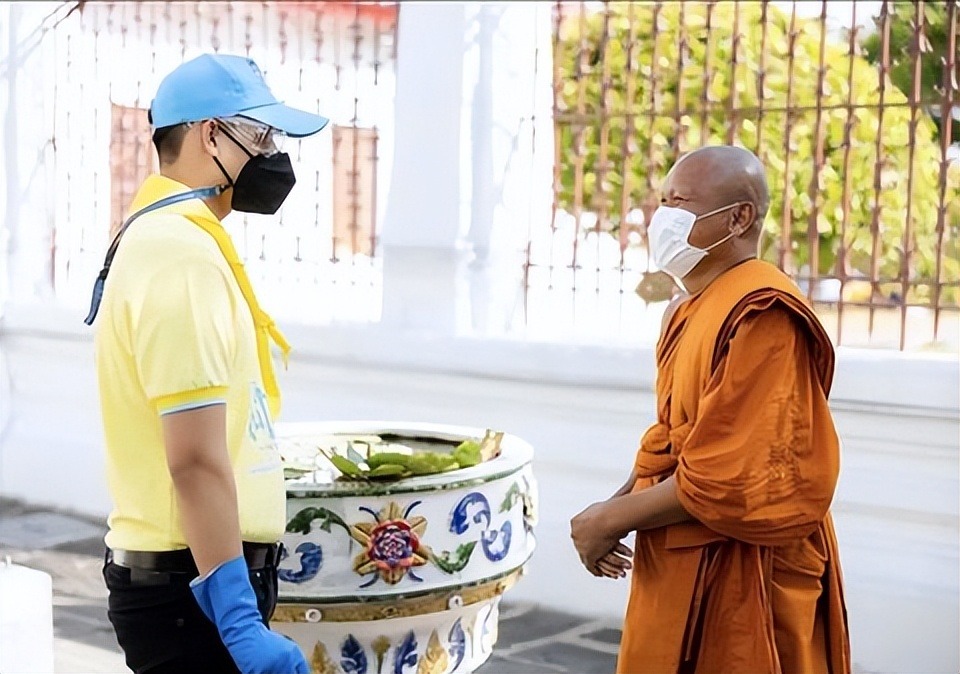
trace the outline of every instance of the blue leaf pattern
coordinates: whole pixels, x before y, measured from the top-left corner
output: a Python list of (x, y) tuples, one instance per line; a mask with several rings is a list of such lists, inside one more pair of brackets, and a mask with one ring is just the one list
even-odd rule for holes
[(453, 661), (451, 672), (455, 672), (464, 660), (466, 637), (459, 618), (451, 628), (448, 639), (450, 644), (450, 655)]
[(357, 639), (353, 635), (349, 635), (342, 645), (340, 665), (346, 674), (367, 674), (368, 663), (366, 655), (363, 648)]
[(470, 511), (472, 507), (476, 508), (472, 519), (474, 523), (485, 522), (484, 526), (489, 528), (491, 521), (491, 509), (488, 500), (482, 493), (472, 492), (463, 497), (454, 509), (451, 519), (450, 531), (459, 535), (465, 533), (469, 527)]
[(417, 641), (414, 632), (410, 631), (404, 640), (396, 650), (394, 666), (394, 674), (405, 674), (405, 668), (410, 667), (415, 667), (418, 661), (417, 646)]
[(302, 583), (314, 579), (322, 566), (323, 560), (322, 550), (320, 546), (311, 542), (303, 542), (297, 547), (295, 552), (300, 555), (300, 569), (298, 570), (283, 568), (278, 569), (278, 577), (281, 581), (293, 583)]
[(507, 520), (499, 530), (490, 530), (485, 532), (481, 537), (481, 544), (485, 555), (489, 560), (494, 562), (501, 561), (508, 554), (512, 536), (512, 523)]

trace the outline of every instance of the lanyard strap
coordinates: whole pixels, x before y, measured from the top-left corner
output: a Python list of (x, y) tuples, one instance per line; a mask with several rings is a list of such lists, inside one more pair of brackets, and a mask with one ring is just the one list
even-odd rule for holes
[(92, 325), (97, 315), (104, 290), (105, 282), (122, 237), (134, 220), (148, 213), (174, 204), (193, 199), (204, 199), (216, 196), (222, 193), (225, 188), (218, 186), (192, 190), (185, 192), (168, 196), (144, 207), (133, 214), (125, 221), (115, 236), (107, 252), (102, 270), (98, 275), (94, 285), (89, 313), (83, 322), (87, 325)]

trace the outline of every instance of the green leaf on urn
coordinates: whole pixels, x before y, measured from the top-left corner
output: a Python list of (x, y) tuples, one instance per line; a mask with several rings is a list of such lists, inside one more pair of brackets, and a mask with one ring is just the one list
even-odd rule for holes
[(287, 523), (285, 530), (289, 533), (300, 533), (305, 535), (310, 533), (315, 522), (319, 521), (319, 527), (323, 532), (331, 532), (331, 525), (335, 524), (344, 528), (348, 529), (346, 522), (335, 513), (323, 507), (309, 507), (301, 510)]
[(499, 508), (499, 512), (504, 513), (512, 509), (516, 504), (522, 500), (522, 493), (519, 484), (514, 482), (508, 490)]
[(460, 572), (466, 567), (477, 544), (477, 541), (459, 545), (455, 552), (445, 551), (438, 554), (434, 553), (431, 558), (434, 564), (442, 571), (449, 574)]
[(355, 464), (359, 465), (365, 463), (366, 461), (365, 457), (358, 452), (352, 442), (347, 444), (347, 451), (346, 458)]
[(477, 465), (481, 462), (481, 448), (479, 443), (474, 440), (466, 440), (455, 448), (452, 455), (461, 468), (471, 467)]
[(368, 466), (373, 470), (383, 465), (394, 465), (407, 466), (411, 455), (394, 452), (379, 452), (371, 455), (367, 461)]
[(398, 478), (407, 476), (411, 474), (405, 466), (397, 464), (384, 463), (378, 465), (369, 472), (367, 476), (372, 479), (389, 478)]
[(363, 473), (362, 469), (354, 462), (345, 457), (335, 453), (322, 453), (342, 474), (351, 477), (360, 477)]

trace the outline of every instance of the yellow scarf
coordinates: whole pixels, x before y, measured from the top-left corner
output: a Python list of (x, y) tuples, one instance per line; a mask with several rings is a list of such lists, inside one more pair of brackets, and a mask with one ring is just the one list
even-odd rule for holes
[[(260, 306), (244, 267), (230, 236), (213, 213), (201, 199), (194, 199), (164, 207), (163, 211), (181, 214), (206, 232), (214, 239), (231, 270), (253, 318), (261, 375), (271, 414), (274, 419), (278, 417), (281, 405), (281, 396), (270, 352), (270, 340), (276, 343), (280, 350), (286, 367), (291, 347), (274, 321)], [(129, 211), (133, 212), (173, 194), (189, 190), (189, 187), (164, 176), (153, 174), (146, 179), (134, 199)]]

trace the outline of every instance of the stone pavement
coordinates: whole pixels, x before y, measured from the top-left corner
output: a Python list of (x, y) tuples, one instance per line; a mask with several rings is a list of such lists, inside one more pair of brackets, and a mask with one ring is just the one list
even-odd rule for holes
[[(93, 674), (127, 672), (106, 614), (106, 593), (100, 573), (102, 565), (104, 522), (84, 517), (31, 506), (18, 501), (0, 498), (0, 559), (8, 555), (12, 562), (47, 572), (53, 577), (54, 608), (55, 670), (58, 674), (73, 673)], [(534, 605), (504, 603), (499, 629), (499, 640), (493, 656), (477, 674), (600, 674), (613, 672), (620, 631), (610, 623), (542, 609)]]

